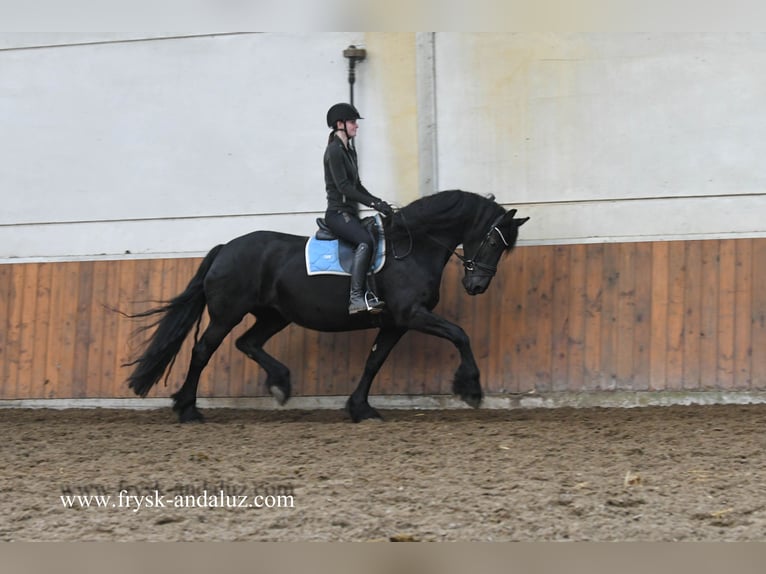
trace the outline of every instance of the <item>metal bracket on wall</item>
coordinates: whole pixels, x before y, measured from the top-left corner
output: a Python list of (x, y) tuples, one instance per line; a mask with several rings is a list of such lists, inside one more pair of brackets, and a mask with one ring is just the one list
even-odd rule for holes
[(349, 60), (348, 71), (348, 80), (350, 93), (349, 94), (349, 103), (354, 106), (354, 86), (356, 78), (356, 63), (365, 60), (367, 54), (365, 48), (359, 48), (354, 45), (349, 45), (343, 52), (343, 56)]

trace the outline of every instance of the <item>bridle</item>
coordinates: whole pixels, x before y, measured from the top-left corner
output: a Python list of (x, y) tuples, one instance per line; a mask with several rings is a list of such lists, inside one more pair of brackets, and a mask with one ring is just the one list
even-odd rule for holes
[[(501, 220), (506, 216), (505, 212), (494, 220), (472, 258), (459, 254), (456, 250), (451, 248), (427, 233), (423, 234), (431, 241), (449, 251), (459, 259), (460, 259), (466, 271), (474, 273), (479, 270), (482, 275), (493, 277), (497, 271), (497, 267), (477, 260), (479, 255), (489, 241), (493, 233), (496, 232), (506, 247), (511, 247), (498, 226)], [(409, 247), (407, 251), (404, 255), (396, 255), (393, 243), (391, 245), (394, 259), (399, 260), (405, 259), (411, 253), (413, 245), (413, 241), (411, 232), (402, 212), (398, 212), (403, 225), (407, 232), (409, 237)]]
[(497, 233), (507, 249), (510, 245), (500, 230), (498, 225), (506, 214), (501, 214), (492, 223), (489, 230), (478, 247), (473, 258), (468, 258), (459, 254), (455, 251), (452, 252), (461, 260), (466, 271), (474, 273), (477, 269), (482, 272), (481, 275), (493, 277), (497, 271), (497, 266), (487, 264), (477, 260), (479, 255), (492, 236), (493, 232)]

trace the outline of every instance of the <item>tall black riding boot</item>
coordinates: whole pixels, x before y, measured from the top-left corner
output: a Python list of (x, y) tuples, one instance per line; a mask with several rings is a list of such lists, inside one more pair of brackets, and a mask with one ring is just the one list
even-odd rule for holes
[(350, 286), (349, 314), (355, 314), (361, 312), (369, 311), (374, 313), (382, 311), (384, 304), (372, 293), (368, 299), (366, 291), (366, 277), (370, 264), (372, 255), (367, 245), (363, 243), (358, 245), (354, 253), (352, 262)]

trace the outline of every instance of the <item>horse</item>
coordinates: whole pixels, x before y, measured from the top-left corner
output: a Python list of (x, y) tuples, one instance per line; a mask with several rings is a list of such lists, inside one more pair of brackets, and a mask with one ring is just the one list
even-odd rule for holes
[[(479, 371), (466, 332), (459, 326), (432, 312), (438, 302), (443, 270), (453, 253), (462, 259), (464, 268), (463, 287), (470, 296), (485, 292), (495, 274), (500, 257), (514, 248), (520, 228), (529, 218), (515, 218), (516, 209), (507, 210), (490, 197), (460, 190), (446, 190), (419, 198), (383, 220), (387, 253), (393, 254), (375, 277), (378, 294), (387, 306), (381, 314), (348, 314), (349, 277), (307, 274), (304, 253), (307, 237), (266, 230), (255, 231), (211, 248), (182, 293), (156, 307), (129, 317), (135, 318), (160, 316), (143, 330), (154, 330), (139, 357), (125, 365), (135, 367), (127, 381), (130, 388), (143, 398), (164, 375), (169, 376), (174, 361), (192, 327), (196, 326), (190, 363), (183, 386), (171, 396), (180, 423), (204, 420), (195, 403), (200, 375), (227, 334), (249, 314), (256, 318), (255, 324), (236, 340), (236, 347), (265, 370), (268, 390), (281, 406), (291, 397), (290, 369), (263, 350), (267, 341), (291, 323), (313, 330), (335, 332), (375, 328), (379, 329), (357, 386), (346, 402), (346, 411), (353, 422), (382, 417), (367, 401), (373, 380), (394, 346), (407, 331), (414, 330), (449, 340), (459, 351), (460, 360), (451, 390), (470, 406), (479, 407), (483, 397)], [(200, 323), (206, 306), (210, 321), (199, 338)], [(462, 244), (463, 256), (455, 251)]]

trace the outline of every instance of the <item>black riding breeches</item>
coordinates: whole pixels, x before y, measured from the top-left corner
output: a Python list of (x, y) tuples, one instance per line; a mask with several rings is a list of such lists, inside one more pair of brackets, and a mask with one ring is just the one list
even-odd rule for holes
[(342, 239), (352, 243), (356, 246), (360, 244), (366, 244), (371, 252), (373, 245), (373, 240), (370, 234), (361, 223), (358, 218), (350, 214), (333, 210), (328, 210), (325, 215), (325, 221), (327, 225), (335, 235)]

